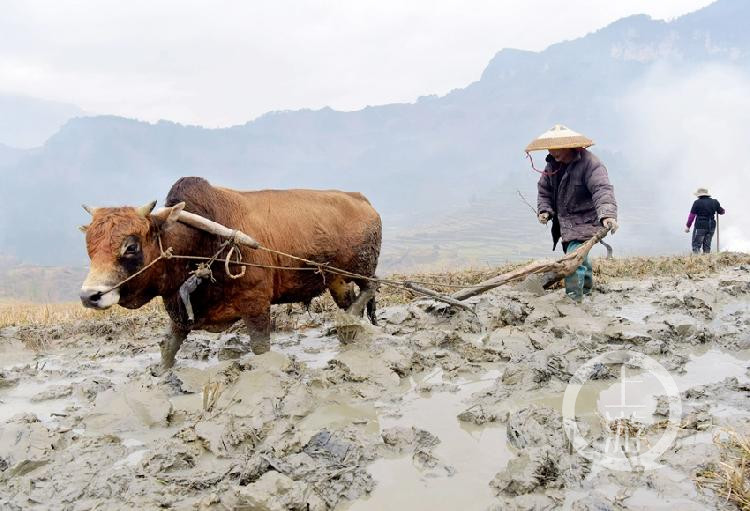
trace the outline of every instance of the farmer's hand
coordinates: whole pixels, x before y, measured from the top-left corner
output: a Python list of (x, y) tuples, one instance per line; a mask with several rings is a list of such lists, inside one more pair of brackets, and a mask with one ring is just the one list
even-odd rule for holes
[(603, 222), (604, 227), (608, 228), (613, 235), (619, 227), (618, 223), (617, 222), (614, 218), (604, 218), (602, 224)]
[(545, 224), (546, 225), (550, 218), (550, 214), (547, 212), (543, 212), (538, 214), (538, 220), (541, 224)]
[(690, 228), (688, 227), (685, 228), (685, 233), (689, 233), (690, 232)]

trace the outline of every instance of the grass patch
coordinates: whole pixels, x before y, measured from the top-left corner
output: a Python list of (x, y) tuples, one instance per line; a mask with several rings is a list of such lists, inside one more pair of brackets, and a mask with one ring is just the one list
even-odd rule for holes
[(721, 454), (721, 460), (718, 465), (712, 464), (696, 473), (696, 485), (701, 488), (712, 490), (734, 504), (743, 511), (750, 511), (750, 438), (735, 431), (727, 431), (714, 436), (714, 443), (719, 447)]
[(0, 328), (11, 326), (46, 326), (67, 324), (85, 320), (110, 321), (116, 318), (136, 317), (157, 314), (166, 315), (162, 305), (161, 299), (157, 299), (136, 310), (131, 310), (120, 307), (115, 307), (102, 311), (84, 308), (79, 302), (50, 303), (46, 304), (6, 301), (0, 302)]
[(594, 259), (592, 262), (594, 274), (599, 277), (600, 283), (618, 279), (645, 279), (657, 277), (670, 277), (692, 275), (698, 276), (717, 272), (724, 268), (750, 264), (750, 254), (733, 252), (723, 252), (718, 254), (659, 257), (632, 257), (620, 259)]

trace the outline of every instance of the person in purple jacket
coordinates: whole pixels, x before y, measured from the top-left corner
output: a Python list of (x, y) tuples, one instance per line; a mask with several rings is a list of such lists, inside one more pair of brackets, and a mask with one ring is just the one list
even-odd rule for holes
[(685, 232), (689, 234), (691, 226), (695, 221), (692, 239), (692, 249), (694, 253), (699, 253), (702, 248), (704, 254), (710, 253), (712, 240), (714, 234), (716, 229), (716, 214), (722, 215), (726, 212), (721, 206), (718, 200), (712, 198), (706, 188), (700, 188), (694, 193), (698, 197), (694, 202), (687, 220)]

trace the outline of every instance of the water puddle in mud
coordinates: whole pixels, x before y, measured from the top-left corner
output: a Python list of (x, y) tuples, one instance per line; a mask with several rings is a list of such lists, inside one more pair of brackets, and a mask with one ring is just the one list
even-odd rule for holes
[(634, 323), (638, 323), (642, 324), (646, 322), (651, 315), (655, 314), (658, 310), (654, 304), (647, 302), (634, 302), (630, 303), (624, 303), (617, 305), (615, 309), (612, 313), (613, 317), (625, 319)]
[(0, 337), (0, 360), (1, 362), (0, 369), (7, 369), (17, 366), (21, 366), (32, 363), (36, 357), (36, 353), (25, 346), (21, 341), (14, 339)]
[(382, 430), (395, 426), (414, 427), (426, 430), (438, 437), (442, 442), (431, 452), (444, 463), (454, 468), (456, 472), (451, 476), (430, 477), (423, 475), (413, 462), (410, 454), (402, 457), (379, 459), (367, 468), (378, 483), (376, 488), (368, 497), (340, 508), (355, 511), (391, 509), (463, 509), (469, 498), (473, 503), (489, 505), (493, 498), (488, 483), (506, 464), (512, 456), (506, 445), (506, 431), (504, 426), (477, 426), (460, 422), (456, 416), (466, 408), (465, 400), (473, 393), (490, 386), (499, 375), (499, 371), (491, 371), (474, 380), (466, 379), (448, 382), (459, 386), (458, 392), (434, 392), (429, 397), (417, 391), (418, 385), (443, 383), (441, 371), (435, 371), (419, 378), (411, 378), (411, 387), (397, 411), (400, 416), (396, 418), (381, 415), (380, 422)]
[[(652, 415), (656, 407), (656, 397), (665, 394), (666, 390), (655, 374), (638, 369), (628, 369), (623, 367), (614, 384), (611, 380), (597, 381), (589, 381), (580, 387), (575, 406), (577, 416), (587, 421), (593, 426), (598, 425), (600, 417), (612, 419), (630, 417), (644, 423), (654, 422)], [(729, 352), (714, 348), (700, 348), (689, 354), (690, 359), (685, 365), (683, 374), (670, 373), (679, 393), (696, 386), (716, 383), (726, 378), (735, 377), (741, 382), (750, 382), (747, 372), (750, 359), (750, 350)], [(537, 397), (532, 396), (528, 402), (541, 406), (548, 406), (558, 410), (562, 409), (563, 393), (543, 394)], [(517, 408), (524, 403), (516, 402), (512, 407)]]
[[(14, 416), (23, 413), (33, 413), (44, 423), (52, 423), (56, 414), (63, 413), (68, 406), (75, 403), (73, 399), (58, 399), (36, 402), (32, 402), (31, 398), (50, 387), (53, 383), (45, 384), (34, 382), (24, 382), (17, 385), (11, 389), (0, 391), (0, 422), (4, 422)], [(57, 380), (54, 384), (72, 383), (74, 380)]]
[[(57, 416), (64, 413), (68, 407), (82, 404), (75, 394), (75, 386), (90, 378), (106, 378), (114, 385), (120, 385), (128, 380), (128, 374), (135, 370), (142, 370), (158, 359), (158, 354), (153, 353), (128, 356), (116, 356), (98, 359), (84, 359), (75, 363), (61, 354), (54, 353), (46, 355), (41, 355), (36, 358), (36, 374), (34, 378), (0, 390), (0, 423), (20, 413), (34, 413), (43, 424), (54, 426)], [(52, 388), (70, 386), (71, 390), (60, 397), (40, 400), (31, 399)]]
[[(631, 417), (641, 422), (648, 423), (653, 422), (652, 415), (656, 407), (656, 396), (665, 394), (666, 390), (655, 374), (639, 370), (625, 370), (621, 376), (620, 381), (602, 390), (596, 398), (596, 410), (601, 416), (611, 420), (616, 418)], [(730, 377), (735, 377), (742, 381), (750, 381), (746, 375), (747, 361), (750, 356), (750, 351), (729, 353), (718, 349), (701, 349), (690, 355), (690, 359), (685, 365), (685, 374), (671, 374), (678, 391), (682, 392), (692, 387), (714, 383)], [(720, 367), (721, 371), (716, 370)]]
[(272, 343), (280, 344), (280, 350), (287, 355), (296, 357), (297, 360), (305, 364), (312, 369), (319, 369), (325, 367), (340, 351), (341, 345), (338, 339), (334, 336), (327, 336), (318, 330), (314, 330), (308, 335), (302, 334), (296, 338), (290, 339), (288, 334), (276, 336), (272, 337)]
[[(369, 497), (339, 508), (348, 511), (364, 511), (386, 509), (424, 509), (445, 510), (464, 509), (469, 501), (473, 508), (481, 509), (491, 504), (494, 499), (489, 483), (514, 455), (507, 443), (505, 426), (474, 426), (459, 422), (455, 416), (467, 408), (466, 401), (471, 394), (492, 385), (492, 380), (498, 376), (497, 372), (491, 372), (474, 381), (461, 380), (459, 392), (436, 392), (427, 398), (416, 391), (417, 384), (442, 383), (439, 371), (418, 379), (412, 379), (411, 387), (398, 411), (399, 418), (380, 417), (381, 428), (402, 426), (422, 428), (438, 436), (442, 442), (432, 451), (440, 460), (456, 469), (454, 476), (424, 477), (413, 464), (411, 455), (374, 461), (368, 468), (378, 484)], [(644, 423), (652, 422), (657, 396), (666, 393), (655, 375), (634, 369), (615, 376), (618, 381), (591, 381), (582, 387), (576, 402), (576, 414), (595, 428), (601, 427), (601, 417), (633, 417)], [(750, 381), (746, 374), (750, 350), (730, 353), (716, 348), (703, 348), (691, 352), (684, 373), (672, 375), (679, 392), (700, 385), (715, 383), (729, 377), (736, 377), (741, 381)], [(530, 404), (561, 409), (563, 394), (542, 391), (518, 401), (508, 401), (508, 409), (514, 411)], [(628, 501), (634, 505), (655, 501), (654, 493), (644, 490), (633, 494)], [(698, 434), (692, 441), (712, 442), (711, 436)], [(664, 506), (681, 503), (683, 499), (659, 500)], [(675, 477), (682, 478), (681, 474), (673, 471)]]
[[(64, 414), (67, 407), (83, 405), (75, 390), (80, 383), (90, 378), (106, 378), (116, 388), (127, 382), (132, 371), (145, 372), (149, 366), (158, 362), (160, 353), (153, 351), (135, 355), (125, 354), (98, 358), (90, 353), (77, 356), (68, 351), (56, 351), (40, 354), (28, 349), (21, 343), (8, 340), (2, 343), (0, 369), (9, 369), (30, 364), (34, 367), (34, 376), (23, 378), (21, 382), (0, 388), (0, 423), (20, 413), (32, 413), (49, 426), (55, 426), (57, 415)], [(320, 330), (314, 330), (309, 334), (295, 340), (288, 334), (275, 335), (274, 343), (278, 342), (280, 350), (313, 368), (322, 368), (339, 353), (340, 345), (336, 336), (325, 336)], [(185, 368), (203, 371), (222, 364), (215, 356), (204, 360), (178, 357), (176, 369)], [(36, 401), (31, 399), (41, 393), (60, 386), (71, 386), (74, 391), (58, 397)], [(190, 394), (183, 396), (174, 396), (173, 400), (176, 408), (195, 408), (195, 403), (200, 404), (200, 396)]]
[(745, 300), (727, 303), (717, 311), (713, 320), (707, 324), (709, 329), (719, 335), (724, 334), (736, 332), (735, 326), (738, 319), (743, 318), (747, 318), (750, 312), (750, 301)]

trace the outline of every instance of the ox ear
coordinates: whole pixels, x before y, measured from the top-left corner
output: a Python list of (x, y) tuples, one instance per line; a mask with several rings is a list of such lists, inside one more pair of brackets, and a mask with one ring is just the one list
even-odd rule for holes
[(162, 208), (151, 216), (157, 220), (163, 227), (168, 227), (179, 219), (180, 214), (183, 210), (185, 206), (185, 202), (181, 202), (171, 207), (166, 207)]
[(151, 213), (155, 207), (157, 202), (156, 200), (153, 201), (141, 207), (137, 208), (136, 207), (136, 212), (141, 216), (145, 218), (147, 218), (150, 213), (151, 215)]
[(85, 225), (82, 225), (77, 228), (81, 231), (81, 232), (85, 234), (86, 233), (89, 226)]

